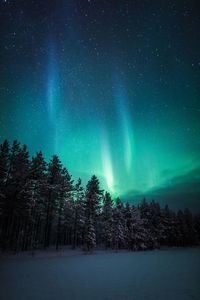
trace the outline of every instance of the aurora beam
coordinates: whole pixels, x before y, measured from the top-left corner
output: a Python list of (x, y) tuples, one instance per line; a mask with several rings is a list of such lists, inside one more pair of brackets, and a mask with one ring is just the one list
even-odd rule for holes
[(132, 167), (134, 150), (134, 138), (132, 126), (132, 122), (128, 108), (128, 97), (127, 92), (125, 88), (125, 86), (121, 79), (114, 77), (115, 78), (114, 82), (113, 97), (116, 104), (119, 116), (120, 123), (119, 125), (122, 132), (124, 149), (124, 161), (126, 169), (126, 172), (129, 173)]
[(49, 52), (48, 58), (47, 75), (47, 107), (48, 115), (51, 127), (53, 137), (54, 149), (54, 150), (56, 154), (59, 150), (59, 132), (62, 128), (62, 124), (61, 123), (63, 119), (61, 113), (61, 103), (60, 105), (61, 98), (60, 81), (59, 77), (59, 73), (57, 54), (55, 45), (56, 44), (51, 41), (48, 46)]
[(56, 62), (55, 51), (53, 46), (52, 43), (51, 43), (49, 47), (50, 48), (49, 53), (47, 75), (47, 104), (48, 112), (51, 120), (52, 122), (55, 116), (56, 103), (57, 93), (57, 89), (56, 87), (58, 82), (57, 81), (57, 67)]
[(103, 173), (106, 181), (106, 184), (109, 190), (112, 194), (115, 192), (114, 189), (114, 184), (113, 171), (111, 155), (110, 150), (108, 138), (106, 132), (104, 131), (102, 135), (101, 142), (101, 153), (103, 169)]

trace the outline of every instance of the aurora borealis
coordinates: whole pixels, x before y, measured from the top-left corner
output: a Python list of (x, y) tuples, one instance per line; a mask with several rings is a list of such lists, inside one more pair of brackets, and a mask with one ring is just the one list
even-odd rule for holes
[(48, 160), (55, 152), (76, 180), (80, 176), (85, 184), (91, 175), (95, 174), (100, 178), (103, 188), (108, 190), (115, 196), (119, 195), (131, 200), (143, 195), (171, 201), (179, 202), (179, 206), (186, 203), (192, 206), (198, 205), (200, 193), (200, 54), (200, 26), (199, 14), (200, 10), (198, 1), (156, 1), (72, 0), (49, 1), (41, 0), (0, 0), (0, 141), (7, 138), (11, 141), (15, 139), (27, 144), (32, 154), (41, 149)]

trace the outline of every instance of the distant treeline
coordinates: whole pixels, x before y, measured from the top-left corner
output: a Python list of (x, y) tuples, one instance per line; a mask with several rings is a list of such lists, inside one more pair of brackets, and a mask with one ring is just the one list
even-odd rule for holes
[(100, 189), (99, 181), (95, 175), (91, 177), (84, 190), (80, 179), (75, 183), (66, 168), (62, 166), (58, 156), (54, 155), (49, 163), (45, 162), (42, 152), (38, 152), (35, 156), (30, 159), (27, 147), (15, 141), (10, 145), (6, 139), (0, 146), (0, 246), (3, 251), (19, 251), (46, 248), (53, 245), (57, 248), (63, 245), (70, 245), (74, 248), (81, 247), (89, 252), (97, 246), (114, 249), (144, 250), (158, 248), (163, 245), (172, 246), (188, 246), (200, 244), (200, 215), (195, 216), (187, 209), (175, 213), (167, 207), (161, 209), (159, 204), (153, 201), (149, 203), (144, 200), (137, 206), (133, 206), (128, 203), (124, 205), (118, 197), (114, 202), (110, 194)]

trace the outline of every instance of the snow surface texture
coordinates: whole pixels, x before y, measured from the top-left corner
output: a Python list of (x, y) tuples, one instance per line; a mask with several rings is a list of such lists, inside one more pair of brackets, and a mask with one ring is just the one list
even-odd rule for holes
[(56, 300), (60, 299), (71, 300), (107, 300), (111, 299), (116, 300), (154, 300), (158, 299), (165, 300), (175, 300), (200, 299), (200, 248), (192, 249), (170, 249), (140, 252), (128, 252), (109, 253), (101, 252), (91, 255), (86, 255), (78, 254), (75, 256), (68, 255), (55, 257), (19, 257), (15, 259), (3, 257), (0, 261), (0, 299), (3, 300), (48, 300)]

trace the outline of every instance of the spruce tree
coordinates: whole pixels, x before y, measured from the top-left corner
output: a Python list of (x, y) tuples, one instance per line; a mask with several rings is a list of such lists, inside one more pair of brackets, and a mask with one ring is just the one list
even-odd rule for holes
[(96, 235), (94, 226), (92, 218), (90, 216), (89, 220), (87, 220), (86, 234), (85, 237), (86, 249), (89, 253), (90, 252), (96, 247)]
[(115, 249), (120, 249), (124, 247), (125, 245), (125, 221), (123, 216), (124, 212), (124, 209), (123, 204), (119, 198), (118, 199), (117, 197), (115, 206), (113, 210), (113, 244)]
[[(56, 205), (57, 209), (57, 219), (56, 240), (56, 249), (58, 249), (58, 247), (61, 241), (61, 228), (65, 221), (64, 218), (64, 211), (67, 206), (68, 210), (68, 213), (70, 213), (72, 217), (74, 214), (74, 208), (72, 195), (73, 191), (73, 182), (72, 177), (68, 172), (66, 168), (63, 168), (61, 171), (60, 183), (58, 186), (57, 197), (57, 201)], [(72, 220), (73, 219), (69, 220), (72, 221)], [(66, 218), (66, 213), (65, 216)]]
[(42, 239), (43, 235), (42, 228), (44, 224), (45, 218), (45, 202), (46, 200), (45, 195), (47, 188), (47, 182), (46, 169), (47, 165), (44, 159), (42, 152), (41, 151), (36, 153), (36, 155), (32, 157), (27, 186), (27, 195), (31, 207), (30, 230), (29, 234), (30, 238), (30, 246), (32, 250), (33, 250), (42, 244)]
[(90, 232), (91, 234), (91, 240), (95, 240), (96, 241), (97, 230), (99, 217), (100, 215), (100, 205), (102, 201), (103, 193), (102, 189), (100, 191), (99, 181), (98, 179), (94, 174), (88, 182), (86, 187), (85, 202), (85, 210), (86, 218), (85, 231), (86, 241), (90, 240), (89, 237)]
[(76, 246), (81, 245), (83, 245), (84, 241), (84, 237), (85, 219), (85, 209), (84, 194), (84, 190), (81, 184), (81, 179), (79, 178), (77, 183), (75, 184), (74, 191), (74, 216), (73, 236), (73, 248), (76, 248)]
[(6, 224), (6, 234), (7, 238), (6, 239), (9, 245), (10, 249), (16, 250), (18, 246), (17, 247), (19, 236), (19, 228), (23, 235), (23, 245), (25, 242), (25, 237), (27, 229), (27, 219), (24, 215), (24, 200), (26, 203), (26, 199), (20, 197), (22, 191), (25, 185), (28, 178), (29, 168), (30, 164), (29, 159), (29, 154), (26, 146), (25, 145), (21, 147), (20, 143), (14, 141), (11, 149), (10, 158), (10, 164), (9, 177), (7, 181), (7, 206), (8, 216)]
[(149, 232), (146, 228), (145, 223), (144, 225), (144, 220), (142, 219), (140, 209), (136, 207), (132, 207), (132, 218), (133, 242), (132, 249), (135, 250), (146, 250), (148, 246)]
[(127, 202), (124, 210), (125, 228), (125, 244), (128, 249), (132, 250), (133, 248), (134, 241), (133, 224), (132, 210), (128, 202)]
[(8, 141), (6, 139), (0, 146), (0, 189), (3, 194), (8, 177), (9, 173), (9, 165), (10, 167), (9, 160), (10, 150)]
[(102, 234), (103, 242), (105, 246), (106, 249), (112, 247), (113, 231), (113, 202), (111, 196), (107, 191), (103, 199), (102, 216)]
[(58, 205), (59, 197), (60, 190), (62, 182), (62, 165), (58, 157), (59, 156), (54, 155), (51, 161), (49, 162), (47, 170), (47, 182), (46, 199), (46, 203), (45, 212), (46, 216), (45, 220), (44, 239), (44, 248), (48, 247), (50, 245), (53, 221), (55, 217), (56, 210)]
[(10, 153), (9, 144), (7, 140), (5, 140), (0, 146), (0, 243), (4, 248), (4, 246), (6, 227), (8, 224), (7, 220), (9, 213), (9, 211), (7, 205), (7, 200), (8, 196), (7, 191), (7, 186), (9, 173), (10, 167)]

